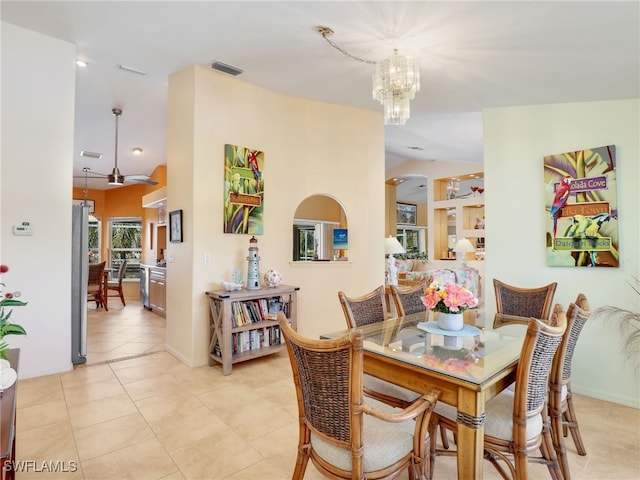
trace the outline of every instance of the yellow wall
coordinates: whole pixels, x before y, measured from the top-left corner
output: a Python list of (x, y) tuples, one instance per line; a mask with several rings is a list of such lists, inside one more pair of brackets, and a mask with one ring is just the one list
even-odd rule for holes
[[(183, 209), (184, 243), (169, 243), (166, 250), (175, 260), (167, 264), (167, 348), (189, 365), (206, 365), (208, 356), (209, 314), (205, 291), (221, 288), (221, 281), (230, 279), (235, 268), (247, 275), (248, 235), (223, 234), (223, 148), (226, 143), (265, 151), (264, 234), (258, 237), (261, 273), (272, 267), (282, 272), (284, 283), (300, 287), (298, 306), (298, 330), (315, 338), (321, 333), (344, 328), (345, 322), (337, 297), (338, 289), (356, 296), (384, 283), (384, 197), (380, 194), (384, 184), (384, 128), (381, 115), (375, 112), (284, 96), (196, 65), (172, 75), (169, 84), (167, 173), (171, 180), (167, 186), (168, 210)], [(312, 194), (327, 194), (338, 200), (345, 210), (349, 227), (349, 262), (292, 262), (292, 223), (297, 205)], [(211, 255), (211, 263), (203, 262), (206, 254)]]

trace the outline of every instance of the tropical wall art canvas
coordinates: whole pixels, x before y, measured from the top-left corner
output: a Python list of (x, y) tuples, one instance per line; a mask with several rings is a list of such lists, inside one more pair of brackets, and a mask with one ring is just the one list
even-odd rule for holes
[(263, 234), (264, 178), (264, 152), (234, 145), (226, 144), (224, 153), (225, 159), (224, 194), (224, 233), (258, 235)]
[(599, 267), (619, 267), (618, 237), (618, 224), (615, 144), (588, 149), (546, 156), (544, 158), (544, 168), (547, 251), (547, 265), (552, 266)]

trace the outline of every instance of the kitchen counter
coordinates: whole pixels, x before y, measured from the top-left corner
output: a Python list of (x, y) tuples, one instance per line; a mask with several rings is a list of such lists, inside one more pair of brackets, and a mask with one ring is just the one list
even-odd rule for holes
[(166, 271), (166, 266), (155, 265), (147, 264), (140, 264), (141, 269), (142, 268), (157, 269), (164, 271)]

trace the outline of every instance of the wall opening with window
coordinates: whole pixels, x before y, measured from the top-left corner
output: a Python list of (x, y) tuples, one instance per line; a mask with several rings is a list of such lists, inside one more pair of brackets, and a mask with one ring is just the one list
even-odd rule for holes
[(89, 220), (88, 225), (88, 236), (89, 258), (89, 263), (101, 263), (101, 240), (102, 236), (101, 227), (101, 222), (98, 218), (94, 220)]
[(109, 221), (109, 237), (110, 241), (108, 265), (114, 272), (118, 270), (123, 261), (126, 259), (127, 263), (123, 281), (137, 281), (140, 277), (140, 266), (142, 255), (142, 222), (140, 217), (132, 217), (130, 218), (111, 218)]

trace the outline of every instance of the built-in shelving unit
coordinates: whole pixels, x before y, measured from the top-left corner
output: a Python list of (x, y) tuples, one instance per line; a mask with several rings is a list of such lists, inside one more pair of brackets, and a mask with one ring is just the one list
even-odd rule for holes
[[(478, 192), (472, 193), (468, 185), (484, 185), (483, 173), (478, 173), (471, 176), (467, 175), (463, 181), (456, 177), (444, 178), (434, 180), (434, 201), (432, 206), (434, 215), (433, 233), (434, 237), (434, 249), (433, 258), (448, 258), (451, 245), (450, 236), (454, 235), (456, 241), (464, 237), (468, 238), (476, 248), (484, 248), (485, 231), (484, 226), (484, 194)], [(462, 191), (460, 186), (457, 191), (452, 191), (451, 186), (452, 182), (458, 182), (462, 186), (467, 186)], [(473, 259), (473, 253), (469, 253), (467, 260)]]
[(297, 329), (297, 293), (299, 287), (281, 285), (275, 288), (263, 288), (258, 290), (220, 291), (206, 292), (209, 303), (210, 337), (209, 351), (210, 365), (216, 362), (222, 364), (224, 376), (231, 374), (233, 364), (254, 359), (280, 351), (285, 347), (276, 316), (278, 311), (282, 310), (289, 320), (293, 328)]

